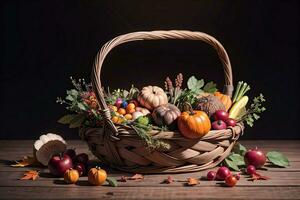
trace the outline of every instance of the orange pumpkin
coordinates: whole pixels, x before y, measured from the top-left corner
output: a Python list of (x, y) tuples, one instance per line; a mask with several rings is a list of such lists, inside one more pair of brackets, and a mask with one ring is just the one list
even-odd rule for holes
[(68, 169), (64, 174), (64, 181), (67, 183), (71, 183), (73, 184), (77, 182), (79, 178), (79, 172), (77, 170), (73, 169)]
[(231, 100), (230, 96), (223, 94), (219, 92), (215, 92), (214, 95), (215, 96), (222, 102), (226, 109), (226, 111), (228, 111), (232, 104), (232, 100)]
[(93, 185), (97, 186), (102, 185), (105, 181), (107, 177), (107, 175), (106, 171), (100, 168), (101, 167), (97, 167), (95, 168), (91, 168), (88, 173), (88, 182)]
[(192, 139), (197, 138), (199, 138), (203, 136), (209, 132), (211, 128), (211, 124), (210, 120), (208, 116), (205, 112), (201, 111), (185, 111), (187, 112), (182, 112), (180, 116), (178, 118), (178, 127), (181, 133), (184, 137)]

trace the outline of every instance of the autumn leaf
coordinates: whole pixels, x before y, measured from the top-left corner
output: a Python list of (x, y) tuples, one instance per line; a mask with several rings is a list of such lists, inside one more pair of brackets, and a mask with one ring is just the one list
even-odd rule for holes
[(171, 176), (167, 176), (169, 177), (162, 182), (162, 183), (167, 184), (172, 184), (170, 183), (174, 182), (174, 180)]
[(128, 180), (140, 180), (144, 178), (143, 175), (140, 174), (136, 174), (131, 177), (130, 176)]
[(36, 160), (34, 157), (30, 156), (24, 156), (23, 159), (22, 159), (18, 161), (13, 161), (16, 163), (14, 164), (9, 165), (12, 167), (24, 167), (32, 165), (38, 162)]
[(143, 175), (139, 174), (136, 174), (130, 177), (122, 176), (120, 177), (122, 178), (117, 181), (121, 182), (127, 182), (127, 180), (142, 180), (144, 178)]
[(200, 183), (199, 180), (198, 180), (194, 178), (188, 178), (187, 181), (186, 185), (189, 186), (194, 186), (199, 184)]
[(28, 170), (30, 171), (26, 171), (23, 176), (23, 177), (19, 179), (21, 180), (36, 180), (39, 176), (39, 171), (33, 170)]
[(260, 180), (266, 180), (270, 179), (270, 177), (264, 176), (257, 173), (254, 173), (253, 175), (252, 173), (252, 177), (248, 180), (255, 182), (253, 181)]

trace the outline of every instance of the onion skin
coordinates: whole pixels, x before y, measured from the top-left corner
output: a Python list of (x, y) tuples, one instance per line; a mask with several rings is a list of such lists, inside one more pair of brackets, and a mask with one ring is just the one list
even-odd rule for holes
[(263, 152), (256, 149), (255, 150), (251, 150), (247, 151), (244, 157), (244, 160), (247, 166), (250, 165), (252, 165), (257, 169), (261, 168), (266, 162), (266, 157), (264, 153)]

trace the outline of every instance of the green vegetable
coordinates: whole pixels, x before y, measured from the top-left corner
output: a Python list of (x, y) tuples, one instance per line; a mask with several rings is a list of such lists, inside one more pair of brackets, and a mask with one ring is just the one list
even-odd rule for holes
[(118, 185), (117, 180), (115, 178), (111, 177), (107, 177), (106, 181), (107, 181), (109, 185), (113, 187), (117, 187)]
[(204, 92), (211, 93), (217, 92), (217, 88), (216, 87), (217, 85), (213, 82), (212, 81), (207, 83), (206, 83), (203, 89)]
[(148, 125), (150, 120), (149, 119), (147, 116), (140, 116), (142, 117), (138, 117), (136, 121), (140, 124), (146, 126)]
[(250, 86), (246, 83), (242, 81), (239, 81), (233, 97), (232, 100), (233, 103), (240, 100), (250, 89)]
[(266, 156), (267, 156), (268, 159), (273, 165), (281, 167), (285, 167), (289, 166), (289, 161), (286, 156), (285, 157), (282, 153), (274, 151), (270, 151), (272, 152), (268, 152)]

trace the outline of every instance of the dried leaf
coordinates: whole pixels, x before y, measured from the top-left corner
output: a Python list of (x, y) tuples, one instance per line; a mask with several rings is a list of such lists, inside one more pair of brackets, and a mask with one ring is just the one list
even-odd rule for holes
[(117, 181), (122, 182), (127, 182), (127, 180), (140, 180), (144, 178), (143, 175), (139, 174), (136, 174), (131, 177), (121, 176), (121, 178)]
[(167, 184), (172, 184), (170, 183), (174, 182), (174, 180), (171, 176), (167, 176), (169, 177), (162, 182), (162, 183)]
[(133, 176), (128, 178), (128, 180), (140, 180), (144, 178), (143, 175), (139, 174), (137, 174), (133, 175)]
[(35, 170), (28, 170), (30, 171), (26, 171), (23, 176), (23, 177), (19, 179), (21, 180), (36, 180), (39, 176), (39, 172)]
[(9, 165), (12, 167), (24, 167), (32, 165), (37, 163), (36, 159), (34, 157), (30, 156), (24, 156), (22, 160), (17, 161), (13, 161), (16, 163), (14, 164)]
[(257, 173), (253, 174), (252, 173), (252, 177), (248, 180), (255, 182), (253, 181), (260, 180), (266, 180), (270, 179), (270, 177), (264, 176)]
[(190, 186), (194, 186), (199, 184), (200, 183), (199, 180), (198, 180), (194, 178), (188, 178), (187, 180), (187, 184), (185, 185)]

